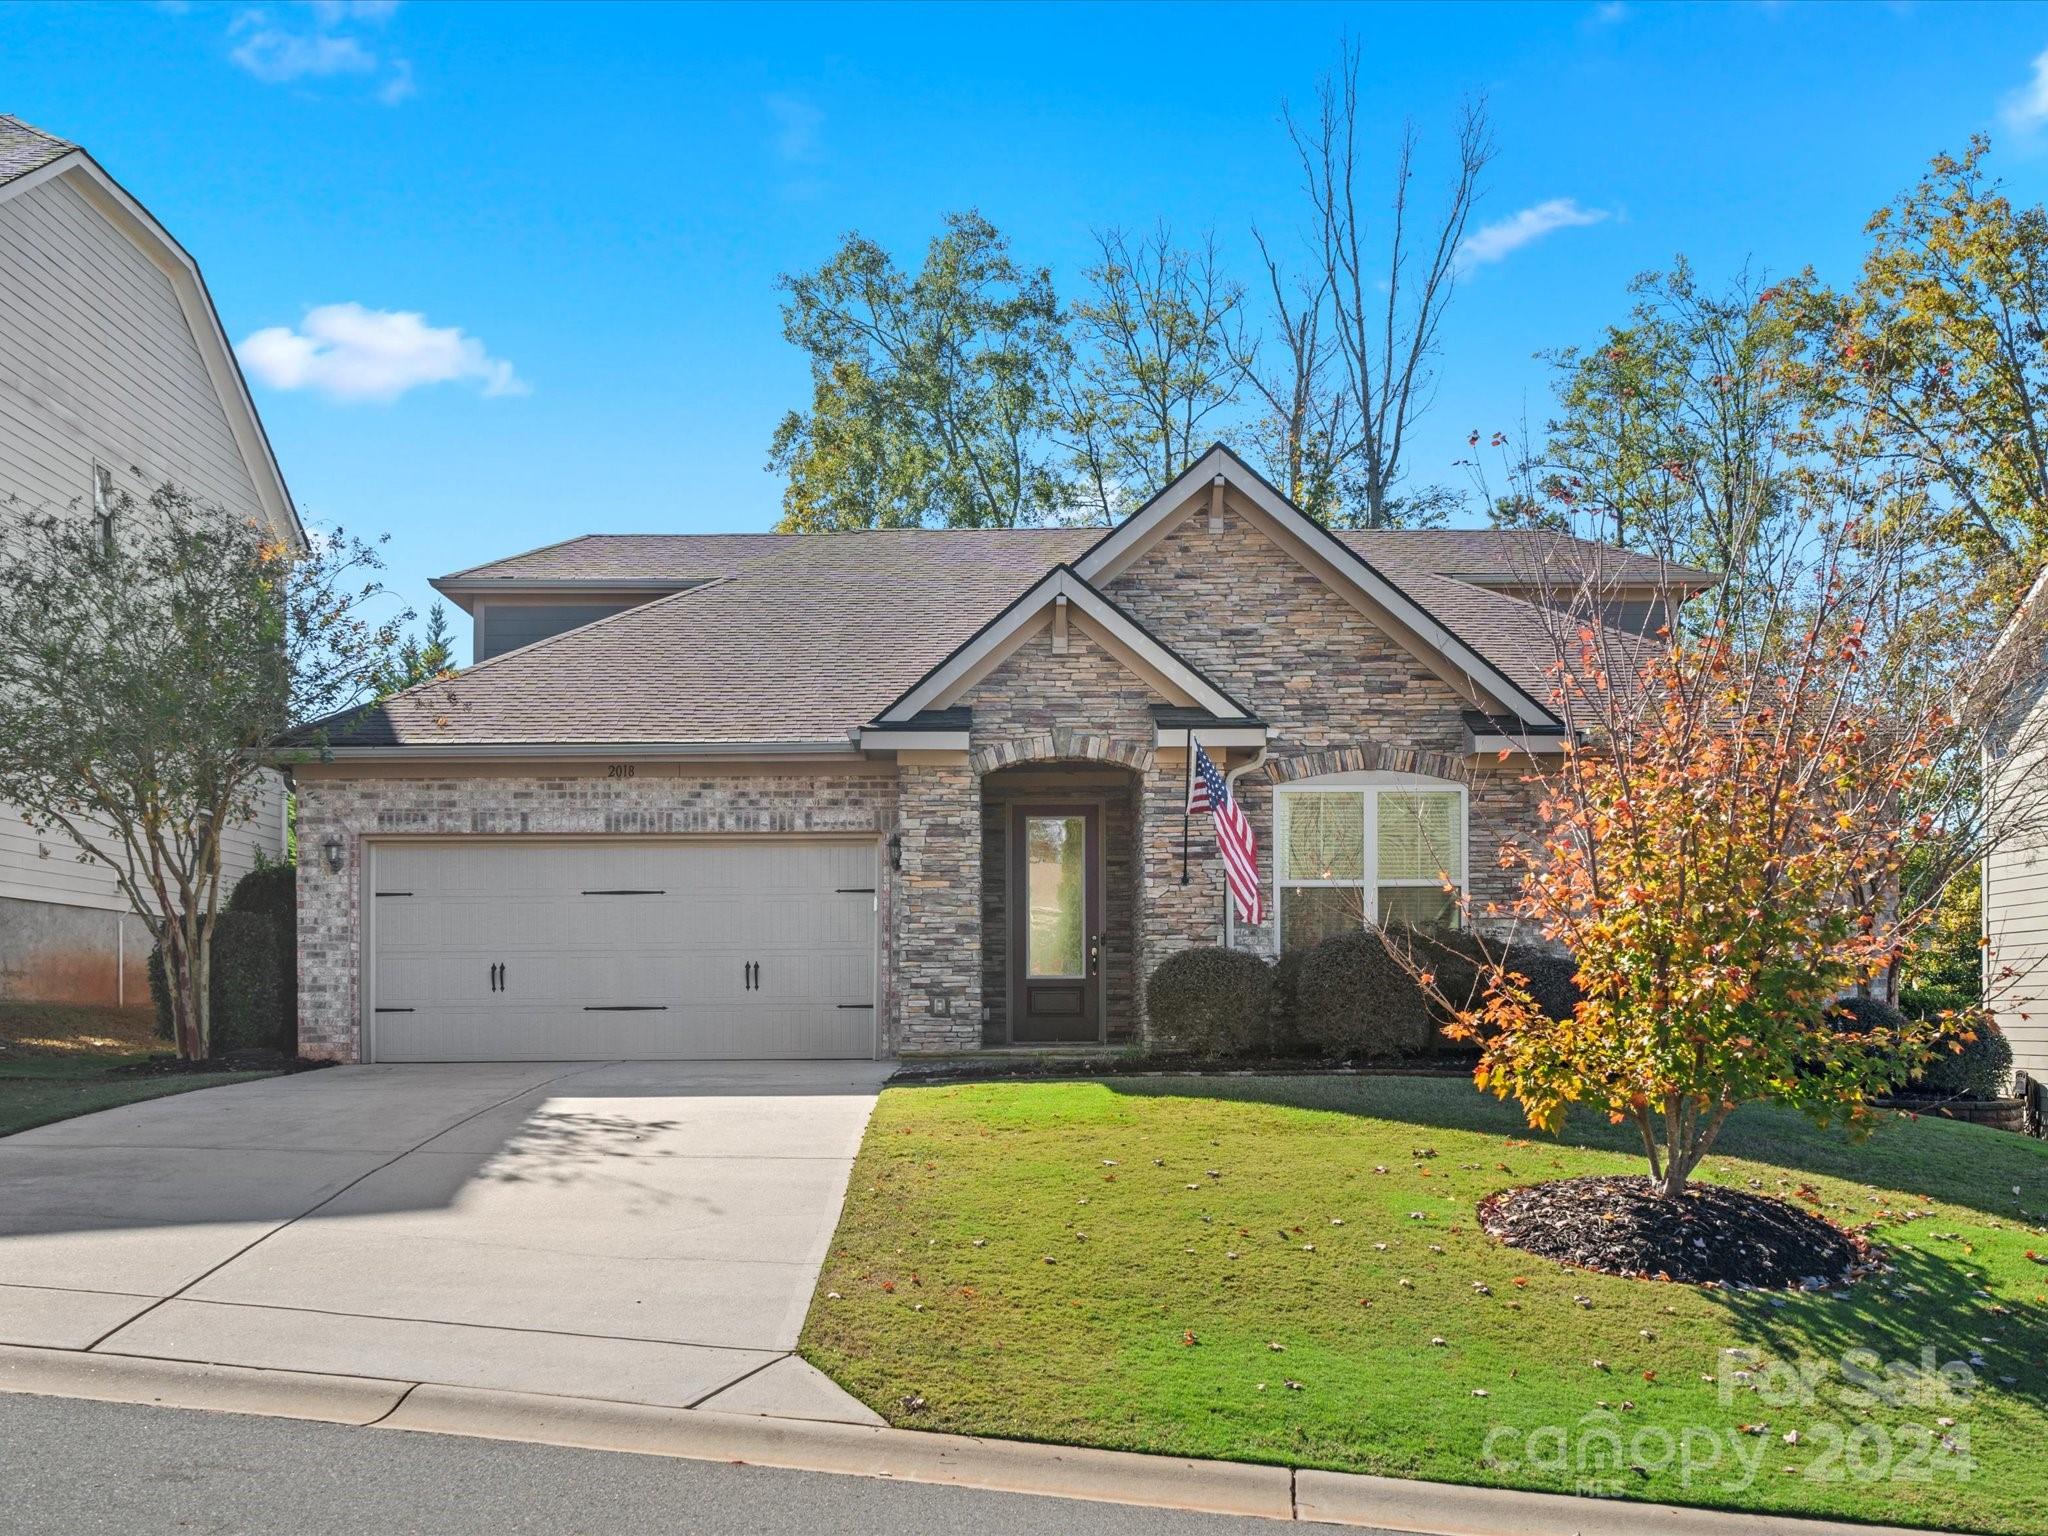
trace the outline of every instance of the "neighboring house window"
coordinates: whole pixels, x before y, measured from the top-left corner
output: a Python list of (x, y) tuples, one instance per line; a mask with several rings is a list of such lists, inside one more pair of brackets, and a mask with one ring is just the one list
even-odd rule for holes
[(92, 496), (93, 514), (97, 523), (103, 549), (111, 556), (114, 549), (117, 503), (112, 472), (104, 466), (95, 462), (92, 466)]
[[(1280, 787), (1276, 792), (1278, 924), (1282, 950), (1304, 948), (1329, 935), (1371, 923), (1456, 924), (1456, 894), (1466, 886), (1467, 805), (1464, 787), (1414, 774), (1338, 774)], [(1442, 889), (1447, 875), (1455, 892)]]

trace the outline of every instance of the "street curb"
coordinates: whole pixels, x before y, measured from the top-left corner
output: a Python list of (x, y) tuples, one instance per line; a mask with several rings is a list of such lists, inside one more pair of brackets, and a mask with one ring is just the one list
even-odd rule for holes
[(336, 1376), (0, 1344), (0, 1391), (313, 1420), (365, 1427), (388, 1414), (405, 1396), (409, 1383), (348, 1376)]
[(1301, 1470), (1295, 1476), (1297, 1519), (1344, 1525), (1364, 1525), (1423, 1536), (1638, 1536), (1649, 1530), (1660, 1536), (1850, 1536), (1929, 1536), (1929, 1532), (1791, 1516), (1781, 1516), (1463, 1485), (1425, 1483), (1364, 1475)]
[(1930, 1536), (1923, 1530), (1225, 1462), (838, 1423), (440, 1385), (0, 1344), (0, 1391), (323, 1421), (336, 1424), (760, 1466), (1227, 1515), (1371, 1526), (1421, 1536), (1677, 1536)]
[(1214, 1462), (875, 1427), (580, 1400), (478, 1389), (421, 1385), (378, 1427), (641, 1453), (1225, 1514), (1292, 1519), (1292, 1475), (1286, 1468)]

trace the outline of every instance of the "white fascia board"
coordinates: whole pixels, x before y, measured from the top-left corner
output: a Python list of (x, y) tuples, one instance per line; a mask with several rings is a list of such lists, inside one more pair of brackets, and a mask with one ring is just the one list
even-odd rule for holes
[(82, 195), (168, 277), (258, 496), (278, 533), (301, 551), (308, 547), (305, 530), (197, 263), (157, 220), (83, 150), (75, 150), (33, 173), (0, 186), (0, 202), (61, 175), (69, 178)]
[(1158, 725), (1155, 729), (1155, 747), (1185, 751), (1191, 735), (1204, 747), (1233, 748), (1255, 748), (1265, 746), (1270, 740), (1271, 732), (1266, 726), (1197, 726), (1193, 727)]
[(1085, 581), (1094, 581), (1129, 546), (1181, 511), (1197, 490), (1221, 475), (1233, 489), (1311, 548), (1322, 551), (1332, 566), (1471, 680), (1532, 725), (1555, 725), (1555, 719), (1538, 703), (1357, 554), (1218, 447), (1208, 452), (1155, 498), (1076, 561), (1073, 567)]
[(929, 751), (952, 751), (965, 752), (970, 749), (970, 732), (962, 730), (881, 730), (870, 727), (861, 729), (858, 746), (866, 752)]
[(1545, 756), (1562, 754), (1565, 738), (1557, 733), (1535, 734), (1519, 737), (1496, 733), (1474, 733), (1467, 731), (1467, 755), (1480, 755), (1497, 756), (1504, 752), (1518, 755)]
[(1057, 567), (1025, 593), (999, 619), (970, 640), (879, 717), (885, 723), (905, 722), (926, 709), (944, 706), (952, 690), (973, 674), (978, 666), (1009, 644), (1061, 596), (1102, 632), (1184, 690), (1198, 705), (1223, 718), (1241, 717), (1244, 710), (1131, 621), (1070, 569)]

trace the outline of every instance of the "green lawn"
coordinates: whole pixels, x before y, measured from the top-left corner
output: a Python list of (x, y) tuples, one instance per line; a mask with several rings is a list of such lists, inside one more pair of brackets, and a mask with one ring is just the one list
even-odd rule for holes
[[(1967, 1125), (1891, 1116), (1861, 1148), (1779, 1112), (1747, 1110), (1732, 1120), (1704, 1176), (1807, 1202), (1843, 1225), (1866, 1225), (1894, 1253), (1895, 1269), (1835, 1295), (1736, 1293), (1613, 1279), (1566, 1269), (1495, 1244), (1476, 1229), (1474, 1201), (1511, 1184), (1638, 1167), (1618, 1129), (1582, 1122), (1561, 1141), (1528, 1137), (1516, 1112), (1453, 1080), (1326, 1077), (985, 1084), (889, 1089), (878, 1104), (802, 1340), (803, 1353), (894, 1423), (923, 1428), (1405, 1476), (2008, 1532), (2048, 1531), (2048, 1270), (2028, 1250), (2048, 1251), (2048, 1145)], [(1936, 1363), (1981, 1359), (1965, 1401), (1910, 1401), (1857, 1405), (1840, 1359), (1853, 1350), (1917, 1364), (1926, 1346)], [(1598, 1463), (1603, 1425), (1627, 1447), (1616, 1470)], [(1825, 1362), (1804, 1402), (1792, 1364)], [(1720, 1351), (1755, 1350), (1749, 1381)]]
[(0, 1136), (71, 1117), (134, 1102), (274, 1075), (263, 1071), (146, 1075), (122, 1074), (115, 1070), (147, 1061), (154, 1045), (148, 1012), (77, 1005), (0, 1003)]

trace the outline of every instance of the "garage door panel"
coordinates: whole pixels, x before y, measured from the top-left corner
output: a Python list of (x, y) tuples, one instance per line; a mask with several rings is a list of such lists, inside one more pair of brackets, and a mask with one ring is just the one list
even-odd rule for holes
[[(874, 1050), (876, 848), (871, 844), (782, 841), (520, 843), (479, 841), (377, 845), (371, 870), (376, 890), (410, 892), (377, 900), (370, 985), (375, 1060), (789, 1057), (868, 1057)], [(503, 965), (504, 987), (489, 986), (493, 965)], [(748, 986), (748, 966), (759, 966), (759, 985)]]

